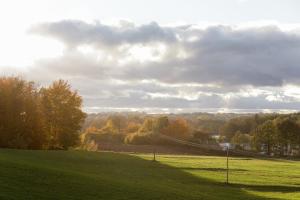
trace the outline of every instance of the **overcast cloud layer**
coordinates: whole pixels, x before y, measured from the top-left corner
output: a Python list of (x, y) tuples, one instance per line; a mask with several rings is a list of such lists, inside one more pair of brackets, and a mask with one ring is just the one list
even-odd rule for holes
[(277, 110), (298, 110), (300, 106), (300, 31), (299, 27), (287, 30), (275, 25), (246, 27), (236, 26), (216, 26), (200, 27), (196, 25), (164, 26), (154, 22), (148, 24), (136, 25), (130, 22), (123, 21), (116, 25), (106, 25), (99, 22), (89, 23), (76, 20), (66, 20), (57, 22), (36, 24), (29, 30), (30, 34), (53, 38), (64, 44), (65, 48), (61, 56), (38, 60), (25, 72), (28, 77), (43, 83), (47, 83), (51, 80), (61, 78), (69, 80), (76, 89), (83, 95), (87, 111), (135, 108), (135, 109), (171, 111), (189, 111), (228, 109), (255, 110), (266, 109)]

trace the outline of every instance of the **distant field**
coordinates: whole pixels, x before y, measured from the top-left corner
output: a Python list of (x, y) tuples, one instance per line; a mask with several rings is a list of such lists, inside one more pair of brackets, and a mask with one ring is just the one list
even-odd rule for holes
[(300, 161), (274, 160), (264, 160), (241, 158), (230, 158), (230, 185), (225, 185), (225, 171), (226, 161), (224, 157), (159, 155), (156, 162), (151, 162), (152, 154), (128, 154), (101, 152), (65, 151), (34, 151), (12, 150), (0, 150), (0, 199), (104, 199), (141, 200), (167, 199), (174, 200), (178, 199), (185, 200), (243, 200), (290, 199), (300, 199)]

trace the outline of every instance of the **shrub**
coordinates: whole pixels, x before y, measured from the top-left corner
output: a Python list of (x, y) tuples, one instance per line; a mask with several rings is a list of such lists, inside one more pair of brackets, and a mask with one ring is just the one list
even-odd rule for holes
[(83, 143), (90, 143), (88, 142), (93, 141), (97, 143), (110, 143), (119, 144), (123, 143), (124, 139), (124, 135), (123, 134), (119, 134), (101, 133), (85, 133), (83, 137)]

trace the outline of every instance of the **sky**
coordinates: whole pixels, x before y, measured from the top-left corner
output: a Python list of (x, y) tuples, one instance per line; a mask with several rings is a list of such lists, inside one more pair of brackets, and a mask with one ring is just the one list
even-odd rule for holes
[(108, 1), (94, 0), (29, 0), (25, 1), (9, 0), (0, 0), (0, 76), (20, 76), (26, 79), (35, 81), (41, 86), (45, 86), (58, 79), (68, 80), (74, 89), (78, 90), (84, 101), (84, 110), (88, 112), (117, 111), (143, 111), (151, 113), (188, 112), (291, 112), (298, 111), (300, 107), (300, 22), (300, 1), (293, 0), (163, 0), (142, 1), (138, 0), (112, 0)]

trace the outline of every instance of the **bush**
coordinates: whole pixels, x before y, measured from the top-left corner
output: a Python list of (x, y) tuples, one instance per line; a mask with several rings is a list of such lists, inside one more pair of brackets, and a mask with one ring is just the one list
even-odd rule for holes
[(150, 144), (149, 137), (150, 139), (149, 135), (151, 134), (142, 134), (137, 132), (135, 133), (130, 134), (125, 137), (125, 143), (128, 144), (132, 144), (136, 145), (141, 144)]
[(109, 143), (120, 144), (124, 142), (124, 135), (122, 134), (114, 133), (116, 134), (106, 133), (85, 133), (83, 137), (83, 143), (90, 143), (88, 142), (93, 141), (97, 143), (102, 143), (100, 142)]
[(138, 132), (130, 134), (125, 137), (125, 142), (126, 144), (143, 145), (158, 144), (160, 139), (157, 134), (149, 133), (141, 133)]
[(157, 134), (153, 133), (145, 133), (135, 132), (137, 133), (133, 133), (126, 136), (124, 141), (125, 141), (126, 144), (141, 145), (175, 145), (177, 144), (173, 142), (161, 137)]

